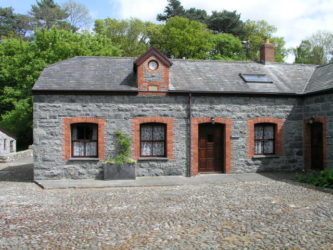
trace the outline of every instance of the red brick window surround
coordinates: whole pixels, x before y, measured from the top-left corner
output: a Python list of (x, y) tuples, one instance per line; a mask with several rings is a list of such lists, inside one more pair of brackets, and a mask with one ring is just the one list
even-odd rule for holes
[(283, 154), (283, 146), (284, 126), (285, 120), (283, 119), (274, 118), (270, 117), (261, 117), (257, 118), (248, 120), (248, 129), (249, 137), (248, 135), (249, 141), (248, 158), (251, 158), (256, 155), (259, 155), (255, 153), (255, 142), (256, 140), (255, 135), (255, 131), (256, 125), (261, 126), (259, 125), (271, 124), (275, 127), (274, 144), (274, 155), (282, 156)]
[(327, 158), (328, 154), (328, 143), (327, 139), (328, 133), (328, 118), (326, 117), (313, 117), (304, 120), (304, 154), (305, 170), (309, 170), (311, 166), (311, 128), (309, 124), (310, 119), (312, 119), (312, 122), (318, 122), (322, 123), (323, 127), (323, 168), (327, 168), (328, 166)]
[[(192, 140), (192, 164), (191, 168), (192, 172), (191, 174), (193, 175), (197, 175), (199, 171), (199, 125), (203, 123), (208, 123), (212, 122), (210, 117), (205, 117), (203, 118), (192, 118), (192, 131), (191, 136)], [(232, 142), (231, 138), (232, 134), (233, 123), (232, 119), (228, 118), (226, 118), (214, 117), (215, 123), (222, 124), (226, 125), (225, 126), (225, 173), (231, 173), (232, 167)]]
[(86, 123), (95, 124), (98, 126), (97, 133), (98, 137), (97, 142), (98, 140), (98, 149), (97, 147), (99, 161), (100, 160), (104, 160), (105, 158), (105, 136), (106, 120), (105, 118), (83, 117), (74, 117), (70, 118), (63, 118), (64, 125), (63, 129), (64, 139), (64, 160), (66, 161), (70, 159), (71, 159), (72, 153), (72, 136), (71, 132), (72, 124)]
[[(165, 127), (165, 156), (163, 156), (169, 159), (174, 159), (174, 118), (154, 117), (144, 117), (140, 118), (134, 118), (133, 121), (133, 125), (134, 143), (133, 142), (134, 149), (134, 158), (138, 160), (141, 156), (141, 125), (145, 124), (149, 124), (153, 125), (154, 124), (158, 125), (159, 124), (163, 124)], [(156, 156), (151, 156), (154, 157), (158, 157)]]

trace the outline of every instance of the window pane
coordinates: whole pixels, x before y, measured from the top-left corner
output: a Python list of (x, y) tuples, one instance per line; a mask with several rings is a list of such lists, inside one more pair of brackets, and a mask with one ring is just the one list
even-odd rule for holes
[(266, 127), (265, 125), (264, 134), (264, 138), (267, 139), (274, 139), (274, 126), (272, 125), (267, 125)]
[(98, 126), (96, 125), (92, 125), (93, 129), (92, 138), (92, 140), (97, 140), (97, 132), (98, 128), (97, 130)]
[(142, 142), (141, 145), (141, 155), (144, 156), (148, 156), (152, 155), (152, 143), (150, 142)]
[(152, 126), (146, 125), (142, 125), (141, 128), (141, 140), (152, 140)]
[(93, 127), (90, 125), (86, 125), (85, 128), (85, 137), (84, 139), (92, 140), (93, 132)]
[(263, 139), (264, 132), (263, 128), (264, 127), (260, 125), (256, 125), (255, 128), (255, 139)]
[(77, 130), (76, 135), (76, 139), (85, 139), (85, 125), (75, 125), (74, 128), (75, 126)]
[(164, 140), (165, 136), (165, 127), (161, 125), (162, 126), (154, 126), (153, 129), (153, 140)]
[(86, 156), (96, 156), (97, 154), (97, 143), (95, 142), (87, 142), (86, 145)]
[(164, 142), (155, 142), (153, 145), (153, 155), (156, 156), (163, 156), (165, 155), (164, 150)]
[(263, 146), (262, 141), (256, 141), (255, 144), (255, 154), (262, 154), (263, 152)]
[(78, 126), (74, 125), (72, 127), (72, 138), (73, 140), (77, 140), (78, 138), (78, 134), (77, 127)]
[(264, 153), (267, 154), (273, 154), (274, 152), (274, 141), (270, 141), (272, 140), (268, 141), (265, 141), (264, 144)]
[(73, 147), (73, 156), (84, 156), (84, 142), (74, 142)]

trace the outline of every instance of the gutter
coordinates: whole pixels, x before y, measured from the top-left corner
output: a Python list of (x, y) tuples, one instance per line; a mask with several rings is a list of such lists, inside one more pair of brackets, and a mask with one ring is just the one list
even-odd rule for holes
[(136, 95), (139, 93), (161, 93), (175, 95), (187, 95), (191, 94), (191, 96), (196, 96), (200, 95), (209, 96), (234, 95), (239, 96), (262, 96), (293, 97), (304, 97), (321, 94), (332, 93), (333, 91), (333, 87), (328, 89), (320, 90), (304, 93), (287, 92), (283, 93), (279, 92), (251, 92), (229, 91), (196, 91), (180, 90), (158, 91), (146, 91), (130, 89), (131, 90), (65, 90), (67, 89), (51, 90), (33, 89), (32, 92), (33, 95), (54, 95), (58, 94), (65, 95), (120, 95), (118, 94), (125, 95)]
[(228, 95), (251, 96), (299, 96), (302, 94), (298, 94), (293, 92), (280, 93), (276, 92), (251, 92), (229, 91), (196, 91), (180, 90), (158, 91), (152, 91), (132, 90), (134, 89), (126, 90), (68, 90), (64, 89), (54, 90), (49, 90), (33, 89), (32, 92), (35, 95), (45, 95), (43, 94), (50, 95), (58, 94), (67, 95), (118, 95), (116, 94), (131, 95), (141, 93), (160, 93), (180, 95), (211, 95), (217, 96), (218, 95)]

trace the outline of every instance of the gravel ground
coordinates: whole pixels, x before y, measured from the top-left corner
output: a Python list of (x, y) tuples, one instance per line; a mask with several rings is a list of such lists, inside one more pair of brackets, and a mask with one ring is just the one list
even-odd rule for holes
[(296, 249), (300, 248), (311, 249), (333, 249), (333, 195), (290, 183), (274, 180), (256, 182), (230, 183), (218, 185), (195, 185), (164, 187), (151, 187), (92, 189), (43, 190), (31, 182), (0, 182), (0, 248), (70, 248), (164, 249), (224, 249), (235, 248)]

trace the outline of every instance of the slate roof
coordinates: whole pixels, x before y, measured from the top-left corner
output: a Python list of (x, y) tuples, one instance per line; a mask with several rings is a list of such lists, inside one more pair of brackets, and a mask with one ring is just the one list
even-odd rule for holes
[[(188, 60), (174, 59), (170, 68), (170, 91), (177, 91), (220, 92), (253, 93), (279, 93), (283, 94), (294, 93), (301, 94), (333, 87), (333, 65), (320, 66), (297, 64), (269, 63), (263, 64), (255, 62), (239, 62), (223, 61), (201, 60)], [(90, 91), (137, 91), (136, 80), (136, 76), (133, 70), (135, 58), (97, 57), (81, 57), (76, 57), (51, 65), (45, 69), (34, 86), (32, 90), (47, 90), (78, 91), (83, 90)], [(273, 83), (246, 83), (239, 75), (240, 73), (247, 74), (266, 74), (269, 78), (273, 80)]]
[(1, 127), (0, 128), (0, 132), (1, 132), (5, 134), (10, 137), (15, 138), (13, 139), (17, 139), (16, 135)]
[(305, 93), (309, 93), (328, 89), (333, 88), (333, 63), (325, 65), (319, 66), (318, 66), (315, 70), (307, 86), (306, 85)]

